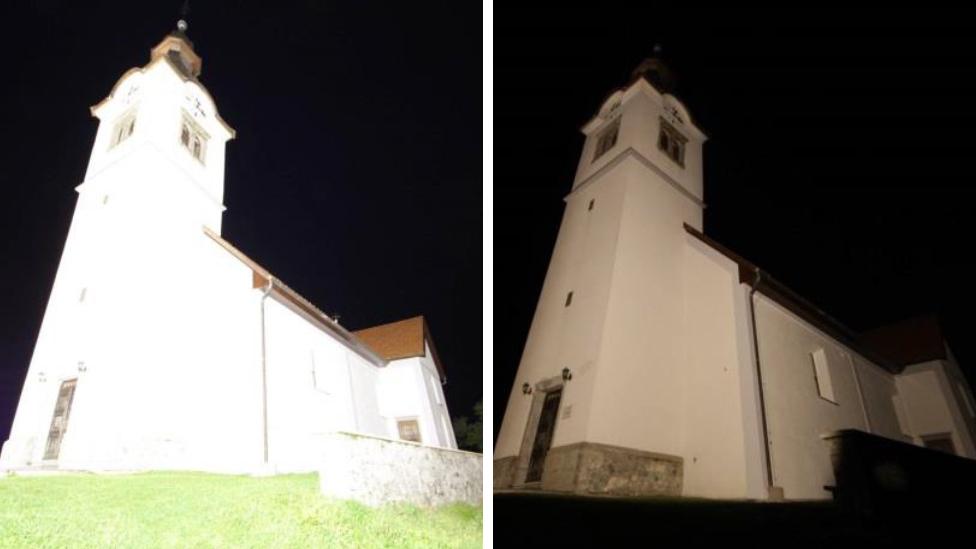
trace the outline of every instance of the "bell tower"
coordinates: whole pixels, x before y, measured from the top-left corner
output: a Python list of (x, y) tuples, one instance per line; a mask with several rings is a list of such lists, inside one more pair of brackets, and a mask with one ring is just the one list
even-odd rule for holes
[[(204, 227), (219, 234), (223, 210), (225, 145), (236, 133), (218, 114), (215, 102), (200, 81), (202, 62), (186, 32), (189, 25), (183, 20), (151, 50), (147, 65), (126, 70), (105, 99), (90, 108), (99, 123), (83, 183), (75, 188), (78, 198), (11, 432), (0, 459), (8, 468), (70, 464), (71, 449), (91, 448), (94, 434), (80, 425), (100, 425), (121, 432), (122, 415), (101, 417), (93, 403), (130, 398), (142, 382), (148, 385), (153, 362), (163, 361), (163, 354), (152, 342), (155, 336), (187, 344), (178, 332), (187, 322), (178, 300), (194, 291), (197, 269), (213, 242), (204, 236)], [(74, 416), (74, 430), (65, 429)], [(51, 409), (61, 412), (52, 420)]]
[(602, 478), (627, 484), (613, 475), (627, 475), (628, 467), (659, 469), (658, 487), (635, 487), (636, 493), (680, 493), (682, 442), (680, 408), (683, 382), (679, 370), (684, 351), (682, 267), (687, 224), (701, 230), (704, 201), (702, 179), (702, 149), (705, 138), (682, 103), (672, 93), (675, 80), (667, 66), (656, 56), (643, 61), (633, 72), (629, 84), (610, 93), (594, 117), (583, 126), (584, 144), (571, 190), (565, 198), (565, 212), (495, 448), (495, 486), (540, 486), (545, 489), (585, 492), (617, 489), (583, 484)]

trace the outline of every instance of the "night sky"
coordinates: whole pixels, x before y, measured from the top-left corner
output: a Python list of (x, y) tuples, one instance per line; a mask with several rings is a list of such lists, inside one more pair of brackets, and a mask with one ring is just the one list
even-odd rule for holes
[[(480, 6), (432, 2), (335, 2), (326, 0), (289, 3), (191, 2), (188, 33), (203, 61), (201, 80), (215, 99), (221, 116), (238, 132), (227, 151), (223, 236), (330, 315), (341, 315), (341, 324), (353, 330), (421, 314), (426, 316), (449, 380), (444, 390), (453, 416), (468, 415), (482, 394), (482, 46)], [(125, 70), (148, 63), (150, 49), (175, 27), (182, 2), (74, 2), (50, 0), (3, 8), (3, 71), (0, 81), (0, 189), (0, 259), (0, 440), (6, 440), (76, 202), (75, 187), (82, 182), (97, 126), (87, 109), (105, 97)]]
[(678, 76), (677, 96), (687, 105), (694, 120), (710, 138), (704, 148), (705, 233), (757, 264), (857, 332), (924, 313), (940, 314), (950, 345), (971, 382), (976, 382), (976, 347), (973, 342), (976, 268), (972, 267), (973, 203), (976, 187), (976, 19), (967, 13), (875, 10), (865, 11), (670, 11), (659, 6), (644, 13), (603, 8), (553, 11), (509, 10), (495, 6), (495, 224), (494, 423), (497, 434), (546, 271), (583, 142), (580, 130), (612, 90), (627, 83), (630, 71), (660, 43), (664, 59)]

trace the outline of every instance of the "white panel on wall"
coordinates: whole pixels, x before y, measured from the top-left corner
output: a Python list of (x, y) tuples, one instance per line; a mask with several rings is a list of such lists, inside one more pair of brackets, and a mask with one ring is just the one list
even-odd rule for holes
[(823, 398), (832, 402), (837, 403), (834, 393), (827, 357), (824, 349), (821, 348), (811, 353), (816, 377), (819, 395)]

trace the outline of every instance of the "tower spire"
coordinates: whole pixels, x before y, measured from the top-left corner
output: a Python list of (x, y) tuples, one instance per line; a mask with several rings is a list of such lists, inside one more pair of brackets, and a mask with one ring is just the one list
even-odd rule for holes
[(151, 52), (151, 59), (154, 60), (159, 57), (166, 57), (181, 74), (188, 78), (194, 79), (198, 77), (201, 71), (202, 59), (194, 52), (194, 45), (186, 33), (188, 26), (187, 18), (190, 10), (188, 0), (184, 0), (180, 12), (180, 18), (177, 22), (176, 29), (170, 32)]
[(676, 86), (676, 80), (674, 74), (662, 59), (662, 47), (660, 43), (655, 43), (652, 49), (652, 55), (644, 59), (634, 70), (631, 74), (631, 80), (635, 81), (640, 78), (644, 78), (661, 93), (673, 93)]

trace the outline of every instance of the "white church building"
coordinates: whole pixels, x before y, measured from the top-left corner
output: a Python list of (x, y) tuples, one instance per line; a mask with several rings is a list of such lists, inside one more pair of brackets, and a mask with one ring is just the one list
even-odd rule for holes
[(843, 429), (851, 429), (976, 459), (976, 415), (971, 390), (934, 320), (920, 319), (857, 335), (760, 269), (703, 234), (703, 134), (679, 100), (668, 93), (670, 78), (666, 66), (651, 58), (638, 67), (630, 84), (612, 93), (582, 130), (586, 138), (550, 263), (494, 449), (494, 488), (537, 488), (586, 494), (628, 495), (665, 494), (722, 498), (785, 499), (827, 499), (835, 482), (826, 436)]
[(77, 470), (126, 470), (171, 469), (250, 473), (313, 471), (321, 464), (321, 437), (339, 431), (451, 449), (457, 448), (442, 387), (447, 379), (422, 316), (351, 333), (220, 236), (223, 211), (225, 146), (235, 135), (200, 81), (201, 62), (182, 22), (151, 51), (149, 63), (124, 73), (107, 98), (90, 108), (99, 125), (84, 181), (77, 188), (77, 204), (10, 433), (0, 455), (0, 470), (43, 468)]

